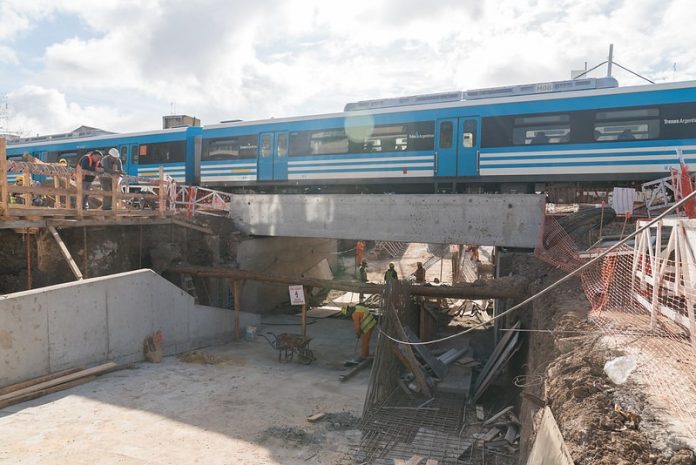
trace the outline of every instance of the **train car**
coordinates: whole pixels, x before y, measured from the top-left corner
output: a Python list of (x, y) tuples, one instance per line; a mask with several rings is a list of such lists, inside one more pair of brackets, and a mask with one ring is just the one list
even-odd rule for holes
[(109, 134), (90, 137), (11, 144), (7, 146), (8, 157), (20, 157), (24, 154), (29, 154), (45, 162), (55, 163), (65, 159), (69, 166), (75, 166), (81, 156), (92, 150), (108, 151), (112, 147), (119, 149), (125, 172), (132, 176), (151, 177), (159, 177), (159, 167), (163, 165), (165, 173), (180, 182), (193, 182), (195, 152), (195, 139), (202, 129), (197, 127), (188, 127), (146, 132), (118, 134)]
[(203, 127), (200, 162), (196, 164), (196, 181), (207, 186), (269, 190), (324, 188), (345, 191), (350, 189), (399, 192), (440, 191), (458, 192), (541, 191), (548, 185), (630, 185), (663, 176), (683, 158), (688, 163), (696, 163), (696, 81), (620, 88), (613, 78), (589, 78), (574, 80), (389, 99), (371, 100), (347, 104), (344, 113), (246, 122), (234, 122)]

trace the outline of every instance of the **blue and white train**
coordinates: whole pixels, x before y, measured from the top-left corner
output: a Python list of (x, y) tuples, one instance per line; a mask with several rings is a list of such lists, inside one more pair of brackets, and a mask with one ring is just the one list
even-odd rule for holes
[(66, 157), (75, 159), (90, 149), (119, 147), (130, 175), (153, 176), (160, 165), (178, 181), (229, 190), (302, 191), (306, 190), (380, 192), (534, 192), (551, 185), (628, 185), (664, 176), (683, 159), (696, 167), (696, 81), (619, 88), (614, 78), (606, 77), (356, 102), (346, 105), (344, 113), (223, 123), (214, 125), (128, 134), (114, 134), (73, 140), (21, 143), (7, 146), (10, 158), (28, 152), (50, 163)]

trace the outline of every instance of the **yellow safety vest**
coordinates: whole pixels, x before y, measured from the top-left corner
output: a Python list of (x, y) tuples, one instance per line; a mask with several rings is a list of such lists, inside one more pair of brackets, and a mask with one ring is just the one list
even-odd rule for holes
[(355, 312), (363, 313), (365, 316), (361, 319), (360, 324), (360, 329), (363, 334), (365, 334), (369, 331), (376, 326), (377, 322), (375, 318), (368, 308), (360, 305), (356, 305)]

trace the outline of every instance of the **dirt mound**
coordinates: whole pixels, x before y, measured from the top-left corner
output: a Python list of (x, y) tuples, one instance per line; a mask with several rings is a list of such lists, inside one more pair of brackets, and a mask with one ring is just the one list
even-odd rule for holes
[(228, 360), (223, 357), (200, 351), (192, 351), (177, 355), (177, 357), (180, 361), (188, 363), (209, 364), (219, 364), (224, 363)]

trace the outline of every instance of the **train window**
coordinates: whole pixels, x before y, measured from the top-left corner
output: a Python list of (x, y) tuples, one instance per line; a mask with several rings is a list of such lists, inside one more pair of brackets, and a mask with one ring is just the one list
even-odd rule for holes
[(597, 123), (594, 126), (594, 140), (599, 142), (608, 141), (628, 141), (635, 140), (654, 139), (659, 137), (660, 122), (657, 118), (653, 120), (631, 121), (617, 121)]
[(453, 139), (453, 126), (452, 122), (448, 121), (440, 122), (440, 130), (439, 149), (447, 149), (452, 147)]
[(611, 141), (626, 141), (652, 139), (658, 138), (660, 134), (659, 108), (640, 108), (638, 109), (631, 109), (604, 111), (600, 111), (596, 113), (596, 121), (594, 125), (593, 139), (600, 142)]
[(288, 137), (287, 133), (277, 134), (277, 145), (276, 149), (278, 157), (283, 157), (287, 155), (288, 149)]
[(126, 164), (128, 159), (128, 148), (126, 145), (122, 145), (120, 148), (120, 157), (123, 164)]
[(261, 157), (266, 158), (271, 155), (271, 148), (272, 134), (265, 134), (261, 136), (260, 153)]
[(548, 115), (539, 115), (515, 117), (514, 119), (513, 136), (512, 141), (514, 145), (541, 145), (566, 143), (570, 141), (570, 114), (550, 114)]
[(310, 143), (310, 153), (314, 155), (331, 154), (337, 154), (348, 153), (348, 138), (343, 129), (332, 129), (328, 130), (316, 131), (311, 134)]
[(212, 139), (208, 139), (203, 142), (202, 155), (202, 160), (226, 160), (233, 159), (256, 158), (257, 154), (257, 135), (244, 135), (240, 136)]
[(530, 126), (528, 127), (516, 127), (513, 131), (513, 145), (535, 145), (552, 144), (567, 143), (570, 139), (570, 126)]
[(435, 125), (434, 121), (397, 124), (381, 125), (370, 128), (353, 127), (351, 132), (354, 136), (348, 137), (344, 129), (328, 129), (313, 131), (290, 132), (289, 137), (289, 156), (379, 152), (404, 151), (419, 151), (434, 150), (434, 131)]
[(471, 148), (476, 146), (477, 120), (471, 119), (464, 121), (463, 128), (463, 133), (462, 144), (464, 148)]
[(141, 165), (163, 164), (167, 163), (184, 162), (186, 147), (184, 141), (171, 142), (153, 143), (140, 146), (140, 154), (139, 161)]

